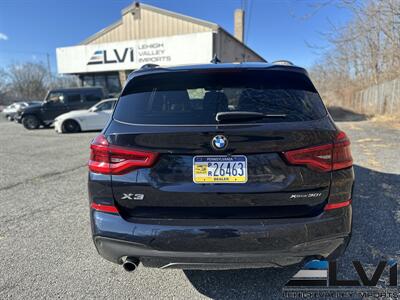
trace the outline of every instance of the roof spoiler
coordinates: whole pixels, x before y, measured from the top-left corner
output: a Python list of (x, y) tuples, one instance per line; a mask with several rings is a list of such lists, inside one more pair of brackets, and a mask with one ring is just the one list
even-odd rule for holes
[(274, 65), (279, 65), (290, 66), (294, 66), (294, 63), (288, 60), (277, 60), (271, 63)]
[(160, 66), (158, 64), (154, 64), (148, 63), (150, 64), (145, 64), (142, 66), (141, 66), (140, 70), (150, 69), (155, 68)]

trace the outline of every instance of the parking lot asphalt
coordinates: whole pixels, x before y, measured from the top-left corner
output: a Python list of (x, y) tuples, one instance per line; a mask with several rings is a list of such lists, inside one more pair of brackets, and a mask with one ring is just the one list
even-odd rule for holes
[[(87, 179), (86, 163), (89, 152), (88, 144), (97, 133), (83, 133), (67, 135), (56, 134), (51, 128), (27, 132), (21, 125), (1, 120), (0, 125), (0, 299), (10, 298), (23, 299), (41, 298), (162, 299), (166, 298), (185, 299), (211, 298), (216, 299), (280, 299), (282, 287), (300, 267), (296, 266), (283, 269), (273, 269), (205, 271), (160, 270), (141, 267), (135, 273), (127, 273), (119, 266), (103, 260), (97, 253), (91, 241), (86, 183)], [(369, 121), (337, 123), (350, 137), (355, 161), (356, 183), (353, 201), (354, 217), (353, 236), (346, 254), (339, 261), (340, 270), (345, 276), (354, 277), (354, 270), (349, 262), (353, 260), (360, 260), (373, 271), (378, 260), (392, 258), (400, 260), (400, 150), (400, 128), (388, 124)]]

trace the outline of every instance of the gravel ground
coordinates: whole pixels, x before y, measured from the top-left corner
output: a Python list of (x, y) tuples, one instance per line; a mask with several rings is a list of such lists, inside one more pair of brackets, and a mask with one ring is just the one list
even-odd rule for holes
[[(111, 299), (156, 298), (196, 299), (201, 298), (226, 299), (241, 298), (252, 299), (261, 298), (278, 299), (282, 297), (281, 288), (299, 268), (222, 271), (199, 271), (159, 270), (140, 267), (136, 273), (125, 273), (121, 267), (108, 262), (99, 257), (91, 241), (86, 188), (86, 161), (89, 153), (88, 143), (97, 133), (86, 133), (70, 135), (59, 135), (50, 129), (28, 131), (18, 124), (2, 121), (0, 127), (0, 299), (11, 298), (107, 298)], [(400, 129), (392, 128), (390, 124), (367, 121), (338, 123), (350, 135), (353, 145), (353, 155), (355, 159), (356, 183), (354, 202), (354, 226), (353, 238), (345, 256), (339, 262), (341, 272), (354, 278), (354, 271), (348, 262), (355, 258), (372, 267), (381, 259), (400, 258), (400, 237), (398, 233), (400, 220), (400, 163), (399, 159)]]

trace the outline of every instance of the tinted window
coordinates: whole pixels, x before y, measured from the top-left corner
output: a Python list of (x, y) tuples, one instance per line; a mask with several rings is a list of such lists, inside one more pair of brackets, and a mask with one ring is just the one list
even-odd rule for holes
[(78, 93), (74, 94), (69, 94), (67, 95), (68, 103), (76, 103), (81, 101), (81, 95)]
[(104, 102), (98, 105), (97, 106), (98, 110), (101, 111), (108, 110), (112, 110), (115, 103), (115, 101), (106, 101), (108, 102)]
[(258, 112), (268, 114), (285, 114), (287, 117), (276, 119), (264, 119), (253, 121), (258, 122), (305, 121), (318, 119), (326, 115), (326, 110), (318, 94), (308, 77), (301, 73), (280, 71), (241, 70), (225, 71), (218, 70), (210, 72), (174, 72), (140, 76), (130, 81), (124, 91), (115, 110), (114, 118), (124, 122), (142, 124), (215, 124), (216, 113), (221, 112), (237, 111)]
[(97, 102), (101, 100), (102, 100), (102, 94), (100, 90), (92, 90), (94, 91), (86, 92), (85, 97), (86, 101), (89, 102)]

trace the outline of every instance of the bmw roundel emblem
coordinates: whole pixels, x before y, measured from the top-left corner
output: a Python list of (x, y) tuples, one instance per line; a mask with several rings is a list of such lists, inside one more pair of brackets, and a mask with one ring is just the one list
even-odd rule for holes
[(216, 150), (223, 150), (227, 147), (228, 143), (228, 141), (226, 137), (222, 135), (218, 135), (213, 138), (211, 143), (213, 148)]

